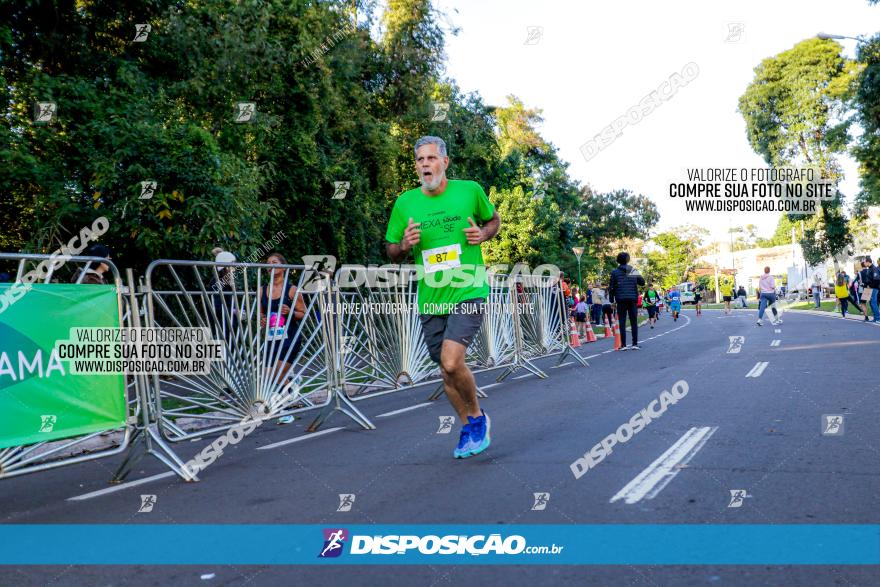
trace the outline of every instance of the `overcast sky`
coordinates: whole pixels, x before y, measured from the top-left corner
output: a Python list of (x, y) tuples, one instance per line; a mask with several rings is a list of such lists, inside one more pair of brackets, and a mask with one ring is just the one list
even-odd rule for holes
[[(488, 104), (501, 105), (509, 93), (518, 96), (529, 107), (543, 108), (542, 136), (557, 146), (573, 177), (602, 191), (625, 187), (653, 198), (661, 212), (659, 231), (686, 222), (708, 227), (716, 238), (727, 239), (728, 217), (725, 213), (686, 213), (681, 202), (668, 197), (668, 183), (683, 178), (687, 167), (763, 167), (763, 162), (749, 147), (737, 102), (753, 76), (753, 68), (764, 58), (772, 56), (821, 31), (857, 37), (880, 30), (880, 6), (872, 7), (865, 0), (694, 2), (525, 2), (506, 0), (434, 0), (462, 32), (447, 38), (448, 74), (467, 92), (478, 92)], [(579, 150), (581, 146), (690, 61), (699, 65), (699, 75), (641, 121), (626, 128), (619, 138), (587, 162)], [(770, 236), (779, 216), (771, 213), (741, 213), (731, 220), (735, 225), (756, 224), (764, 236)], [(850, 199), (858, 189), (857, 165), (848, 158), (842, 160), (846, 174), (842, 189)], [(527, 44), (529, 27), (543, 27), (542, 34)], [(742, 23), (742, 36), (730, 35), (729, 23)], [(842, 41), (847, 56), (854, 57), (855, 41)]]

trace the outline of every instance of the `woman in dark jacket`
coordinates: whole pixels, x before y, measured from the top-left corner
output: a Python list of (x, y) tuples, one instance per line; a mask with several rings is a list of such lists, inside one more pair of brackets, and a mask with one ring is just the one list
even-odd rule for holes
[(629, 350), (636, 350), (640, 348), (638, 344), (637, 305), (639, 295), (638, 287), (646, 285), (645, 279), (634, 268), (629, 265), (630, 255), (625, 252), (620, 252), (617, 257), (619, 267), (611, 272), (608, 298), (617, 312), (620, 322), (621, 346), (620, 351), (628, 350), (626, 344), (626, 327), (627, 317), (630, 317), (633, 343)]

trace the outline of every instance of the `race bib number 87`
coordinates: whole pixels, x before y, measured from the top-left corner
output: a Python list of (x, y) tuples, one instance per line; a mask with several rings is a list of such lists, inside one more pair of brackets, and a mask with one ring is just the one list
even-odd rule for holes
[(460, 266), (461, 248), (461, 244), (448, 245), (450, 246), (439, 247), (422, 251), (422, 258), (425, 273), (432, 273), (437, 271), (449, 269)]

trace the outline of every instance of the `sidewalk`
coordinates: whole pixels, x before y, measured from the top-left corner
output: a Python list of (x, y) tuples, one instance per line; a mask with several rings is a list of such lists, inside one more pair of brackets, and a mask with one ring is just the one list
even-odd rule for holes
[(871, 321), (865, 322), (864, 317), (860, 314), (848, 314), (846, 318), (842, 317), (839, 312), (833, 312), (812, 310), (796, 309), (787, 309), (786, 312), (791, 312), (822, 316), (833, 318), (840, 320), (844, 320), (865, 323), (876, 327), (880, 327), (880, 323), (876, 323)]
[[(808, 309), (801, 309), (781, 308), (783, 314), (788, 312), (809, 314), (810, 315), (822, 316), (840, 320), (844, 319), (839, 312), (824, 311), (820, 311)], [(844, 320), (856, 322), (865, 323), (861, 314), (857, 314), (849, 313)], [(743, 308), (733, 308), (734, 311), (752, 313), (757, 314), (757, 307), (745, 309)], [(723, 311), (723, 308), (702, 308), (706, 311)], [(874, 323), (870, 321), (866, 323), (876, 327), (880, 327), (880, 323)]]

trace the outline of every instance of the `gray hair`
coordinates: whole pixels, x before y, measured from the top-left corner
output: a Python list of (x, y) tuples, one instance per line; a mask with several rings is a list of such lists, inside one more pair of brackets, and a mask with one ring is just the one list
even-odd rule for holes
[(432, 144), (437, 146), (439, 154), (445, 157), (447, 154), (446, 143), (441, 137), (427, 135), (429, 136), (421, 136), (415, 143), (414, 148), (414, 152), (416, 155), (419, 148), (427, 144)]

